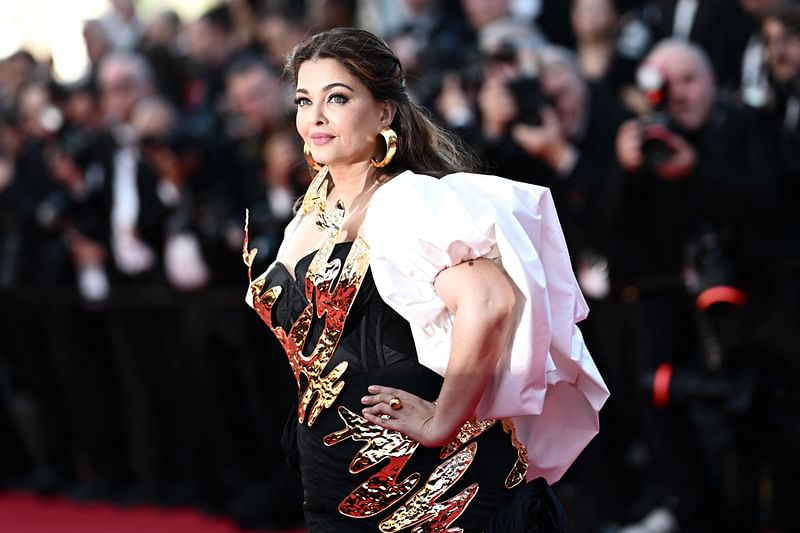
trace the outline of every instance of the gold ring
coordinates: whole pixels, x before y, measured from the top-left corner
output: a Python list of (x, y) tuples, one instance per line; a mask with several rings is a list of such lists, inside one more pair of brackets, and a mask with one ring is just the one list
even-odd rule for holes
[(390, 408), (394, 410), (398, 410), (402, 408), (402, 403), (400, 399), (396, 397), (393, 397), (389, 402), (389, 404)]

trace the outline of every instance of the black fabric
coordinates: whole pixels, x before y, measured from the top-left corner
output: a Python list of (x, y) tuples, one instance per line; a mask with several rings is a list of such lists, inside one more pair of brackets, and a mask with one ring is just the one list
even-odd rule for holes
[[(397, 503), (372, 518), (358, 519), (347, 518), (338, 512), (338, 505), (354, 489), (385, 466), (385, 461), (356, 474), (349, 473), (348, 466), (365, 443), (348, 439), (331, 446), (323, 444), (324, 436), (346, 427), (336, 408), (343, 406), (358, 415), (362, 410), (361, 397), (367, 394), (367, 386), (377, 384), (401, 388), (429, 400), (436, 400), (442, 383), (442, 378), (418, 362), (409, 324), (381, 299), (368, 270), (346, 320), (343, 335), (327, 367), (332, 368), (343, 361), (349, 362), (342, 379), (345, 385), (333, 406), (323, 410), (312, 426), (297, 423), (296, 408), (290, 415), (282, 438), (290, 467), (300, 472), (304, 490), (304, 508), (307, 524), (311, 532), (377, 531), (379, 523), (398, 507)], [(451, 498), (473, 483), (478, 483), (480, 488), (466, 510), (453, 524), (469, 532), (482, 532), (498, 510), (510, 504), (521, 509), (503, 511), (521, 520), (527, 509), (540, 508), (539, 498), (547, 497), (547, 493), (522, 485), (511, 490), (505, 489), (504, 482), (518, 456), (509, 436), (498, 423), (476, 439), (477, 451), (474, 462), (458, 481), (437, 501), (441, 502)], [(307, 304), (304, 292), (305, 274), (313, 258), (312, 254), (301, 259), (292, 275), (285, 266), (279, 263), (267, 273), (266, 287), (282, 286), (284, 290), (273, 308), (273, 324), (287, 331)], [(439, 457), (440, 449), (419, 447), (397, 477), (401, 480), (416, 472), (422, 475), (412, 493), (422, 488), (431, 472), (444, 461)], [(324, 322), (314, 319), (304, 350), (310, 353), (323, 329)], [(339, 243), (334, 249), (332, 259), (344, 261), (351, 243)], [(306, 386), (301, 377), (301, 391)]]
[(567, 530), (567, 517), (564, 509), (560, 501), (544, 478), (539, 477), (529, 482), (516, 493), (511, 504), (499, 510), (485, 529), (485, 533), (506, 533), (510, 532), (531, 533), (555, 533)]
[(297, 443), (297, 404), (295, 403), (291, 408), (286, 419), (281, 439), (281, 443), (285, 457), (287, 466), (290, 471), (298, 477), (300, 476), (299, 453)]

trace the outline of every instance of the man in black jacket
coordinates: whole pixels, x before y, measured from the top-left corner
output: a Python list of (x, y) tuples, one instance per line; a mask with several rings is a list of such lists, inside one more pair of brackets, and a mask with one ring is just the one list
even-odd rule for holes
[(770, 358), (771, 364), (769, 396), (764, 409), (770, 412), (764, 434), (775, 435), (760, 448), (760, 456), (769, 469), (774, 496), (770, 523), (779, 529), (791, 530), (800, 520), (800, 510), (794, 502), (795, 483), (800, 471), (795, 455), (800, 443), (800, 395), (792, 379), (800, 368), (800, 241), (800, 220), (797, 215), (797, 204), (800, 199), (800, 5), (796, 2), (782, 2), (766, 12), (761, 28), (772, 91), (771, 104), (768, 108), (776, 129), (780, 131), (780, 145), (782, 166), (780, 203), (774, 213), (773, 228), (764, 243), (764, 262), (766, 266), (759, 293), (752, 300), (751, 319), (755, 342), (764, 347), (762, 359)]
[(536, 77), (512, 73), (500, 64), (489, 69), (479, 96), (484, 157), (499, 175), (548, 187), (552, 190), (573, 260), (580, 262), (582, 256), (592, 256), (597, 236), (592, 226), (602, 206), (597, 200), (604, 189), (614, 163), (613, 149), (614, 135), (621, 122), (629, 116), (609, 87), (601, 83), (588, 83), (581, 74), (573, 53), (561, 47), (547, 46), (535, 53), (539, 71)]
[(171, 370), (169, 342), (173, 331), (170, 310), (163, 304), (166, 291), (162, 261), (165, 222), (169, 209), (156, 172), (142, 156), (134, 117), (137, 106), (152, 92), (153, 83), (150, 65), (138, 54), (116, 53), (106, 57), (99, 66), (98, 81), (104, 118), (109, 134), (98, 143), (97, 156), (105, 189), (109, 232), (109, 269), (111, 306), (109, 315), (110, 337), (115, 368), (120, 380), (130, 464), (137, 490), (135, 498), (156, 499), (163, 495), (169, 477), (167, 473), (176, 462), (167, 455), (175, 451), (172, 441), (172, 429), (165, 406), (172, 406), (171, 396), (174, 392), (174, 377)]
[[(665, 483), (648, 505), (663, 504), (666, 497), (675, 497), (682, 530), (694, 527), (716, 529), (755, 521), (754, 509), (727, 500), (724, 509), (714, 510), (723, 485), (721, 456), (737, 446), (722, 410), (709, 409), (703, 402), (690, 403), (687, 409), (650, 410), (642, 400), (638, 384), (649, 371), (664, 363), (705, 373), (735, 374), (739, 367), (733, 352), (742, 349), (743, 328), (732, 328), (732, 333), (717, 330), (716, 316), (724, 310), (727, 326), (739, 319), (751, 279), (758, 276), (763, 236), (772, 230), (769, 215), (778, 202), (780, 170), (775, 131), (763, 115), (725, 99), (717, 89), (710, 62), (701, 48), (682, 40), (665, 40), (656, 45), (643, 64), (655, 88), (653, 102), (662, 101), (657, 113), (625, 122), (616, 136), (616, 152), (621, 169), (607, 188), (608, 218), (602, 221), (606, 238), (601, 252), (608, 258), (610, 297), (594, 306), (595, 349), (600, 351), (608, 367), (609, 386), (617, 395), (608, 416), (617, 416), (630, 431), (629, 438), (649, 451), (654, 459), (648, 478)], [(724, 291), (706, 291), (725, 286)], [(695, 329), (695, 321), (705, 325)]]

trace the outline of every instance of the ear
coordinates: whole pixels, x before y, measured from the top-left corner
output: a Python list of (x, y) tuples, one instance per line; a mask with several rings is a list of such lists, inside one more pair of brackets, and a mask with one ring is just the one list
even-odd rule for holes
[(382, 104), (380, 119), (381, 125), (385, 127), (389, 127), (392, 123), (397, 110), (397, 106), (395, 102), (386, 100)]

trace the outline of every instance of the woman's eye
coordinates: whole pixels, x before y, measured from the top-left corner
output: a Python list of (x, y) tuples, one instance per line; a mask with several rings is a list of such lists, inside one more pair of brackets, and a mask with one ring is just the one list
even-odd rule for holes
[(309, 99), (305, 97), (298, 97), (296, 98), (295, 99), (295, 105), (299, 107), (303, 107), (310, 104), (311, 103)]
[(346, 103), (349, 99), (345, 96), (340, 94), (334, 94), (329, 97), (329, 102), (333, 103), (342, 104)]

